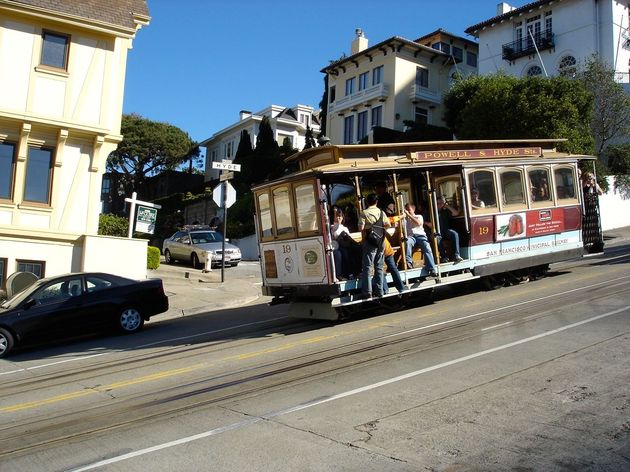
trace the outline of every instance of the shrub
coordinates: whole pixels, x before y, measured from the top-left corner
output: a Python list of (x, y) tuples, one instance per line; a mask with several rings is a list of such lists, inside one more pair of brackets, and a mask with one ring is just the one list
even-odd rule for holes
[(152, 246), (147, 246), (147, 268), (153, 270), (157, 269), (160, 264), (160, 249)]
[(99, 222), (98, 235), (126, 237), (128, 234), (129, 223), (128, 219), (111, 214), (99, 214)]

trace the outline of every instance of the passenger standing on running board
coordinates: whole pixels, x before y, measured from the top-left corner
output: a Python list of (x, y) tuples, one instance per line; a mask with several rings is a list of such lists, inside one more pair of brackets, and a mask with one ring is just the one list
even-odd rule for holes
[[(362, 212), (359, 223), (359, 228), (362, 232), (363, 236), (362, 251), (362, 265), (361, 286), (363, 298), (382, 297), (383, 295), (382, 281), (383, 277), (383, 267), (384, 261), (383, 257), (384, 239), (385, 228), (390, 226), (389, 220), (384, 212), (377, 207), (378, 199), (376, 193), (371, 193), (366, 198), (367, 208)], [(373, 226), (380, 231), (382, 238), (380, 244), (375, 245), (369, 241), (368, 235)], [(375, 284), (375, 290), (372, 294), (372, 281), (373, 275), (376, 279)]]

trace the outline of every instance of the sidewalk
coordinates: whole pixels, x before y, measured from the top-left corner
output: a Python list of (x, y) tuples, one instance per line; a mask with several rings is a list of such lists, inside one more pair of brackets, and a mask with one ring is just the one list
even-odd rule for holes
[(604, 240), (605, 244), (613, 244), (625, 241), (630, 240), (630, 226), (625, 227), (617, 228), (604, 231)]
[[(217, 310), (235, 307), (257, 302), (262, 304), (270, 302), (270, 297), (262, 296), (261, 289), (261, 276), (260, 263), (256, 261), (243, 261), (236, 267), (224, 268), (224, 281), (221, 283), (221, 269), (215, 269), (211, 272), (206, 273), (183, 264), (168, 265), (162, 261), (160, 267), (154, 271), (149, 271), (148, 278), (159, 278), (163, 280), (165, 292), (169, 297), (169, 310), (165, 313), (158, 315), (155, 319), (179, 317)], [(605, 245), (608, 246), (630, 240), (630, 227), (623, 227), (604, 232)]]
[(221, 283), (221, 268), (206, 273), (183, 264), (167, 264), (162, 261), (158, 269), (153, 271), (148, 271), (148, 278), (162, 278), (165, 292), (169, 298), (169, 310), (165, 313), (158, 315), (154, 319), (179, 317), (254, 303), (258, 300), (262, 303), (268, 302), (271, 298), (261, 296), (261, 275), (259, 262), (243, 261), (236, 267), (224, 268), (224, 281)]

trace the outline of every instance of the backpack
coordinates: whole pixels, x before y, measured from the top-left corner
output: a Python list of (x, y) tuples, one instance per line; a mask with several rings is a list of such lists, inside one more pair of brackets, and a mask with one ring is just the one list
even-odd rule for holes
[[(373, 224), (366, 235), (366, 239), (370, 245), (378, 248), (382, 247), (384, 240), (384, 236), (385, 230), (383, 220), (383, 213), (381, 209), (379, 220)], [(375, 223), (380, 222), (380, 226)]]

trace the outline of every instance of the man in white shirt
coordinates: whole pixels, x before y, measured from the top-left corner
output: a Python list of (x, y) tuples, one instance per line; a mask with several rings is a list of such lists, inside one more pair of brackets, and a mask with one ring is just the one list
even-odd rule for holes
[(424, 223), (422, 215), (415, 215), (415, 205), (408, 203), (405, 206), (405, 218), (407, 234), (406, 245), (406, 259), (408, 268), (413, 268), (413, 261), (412, 256), (414, 247), (419, 246), (424, 255), (425, 265), (431, 278), (436, 276), (434, 257), (423, 225)]

